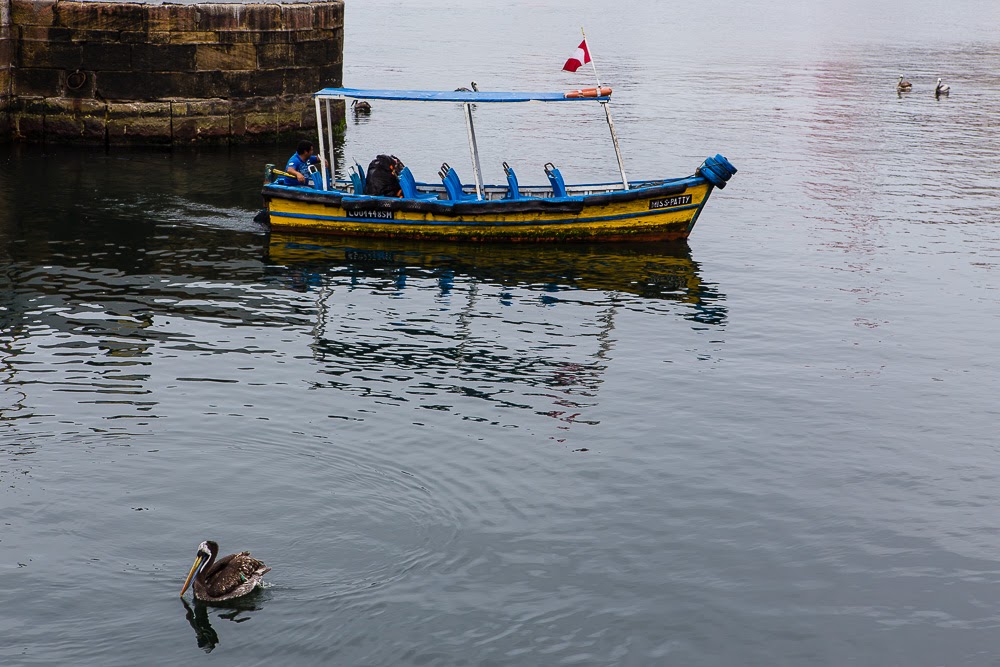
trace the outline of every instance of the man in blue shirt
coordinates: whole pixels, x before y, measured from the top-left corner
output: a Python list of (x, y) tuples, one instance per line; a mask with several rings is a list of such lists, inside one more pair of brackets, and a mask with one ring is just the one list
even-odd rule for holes
[(283, 176), (276, 181), (279, 185), (304, 186), (312, 185), (312, 181), (309, 175), (308, 166), (321, 163), (323, 158), (313, 155), (314, 148), (313, 143), (307, 140), (301, 140), (298, 145), (296, 152), (289, 159), (284, 169), (288, 173), (293, 174), (294, 178)]

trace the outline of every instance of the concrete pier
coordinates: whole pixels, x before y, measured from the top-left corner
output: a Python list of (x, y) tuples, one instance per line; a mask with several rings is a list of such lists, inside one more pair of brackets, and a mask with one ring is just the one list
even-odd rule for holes
[(288, 4), (151, 4), (70, 0), (0, 0), (0, 140), (47, 142), (174, 144), (270, 141), (316, 127), (311, 93), (322, 87), (342, 84), (343, 1), (335, 0)]

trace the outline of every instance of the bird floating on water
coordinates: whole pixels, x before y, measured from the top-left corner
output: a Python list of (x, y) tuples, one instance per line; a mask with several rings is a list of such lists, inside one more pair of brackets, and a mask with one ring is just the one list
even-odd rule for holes
[(254, 558), (247, 551), (228, 555), (216, 560), (220, 548), (215, 541), (204, 541), (198, 547), (196, 557), (182, 588), (180, 595), (182, 597), (193, 580), (194, 597), (199, 600), (210, 602), (216, 602), (234, 599), (248, 594), (261, 584), (263, 576), (271, 569), (262, 562)]
[(912, 85), (909, 81), (905, 81), (901, 74), (896, 87), (898, 92), (908, 92), (912, 89)]
[(950, 95), (950, 86), (942, 83), (942, 79), (938, 77), (937, 84), (935, 90), (935, 97), (946, 96)]
[(351, 106), (356, 114), (366, 114), (370, 113), (372, 108), (369, 102), (365, 100), (360, 100), (354, 99)]
[(471, 89), (466, 87), (460, 87), (455, 89), (455, 92), (479, 92), (478, 86), (476, 82), (472, 80), (471, 85)]

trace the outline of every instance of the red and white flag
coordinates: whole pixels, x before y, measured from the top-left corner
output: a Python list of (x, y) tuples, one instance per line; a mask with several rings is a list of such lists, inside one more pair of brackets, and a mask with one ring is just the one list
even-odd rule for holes
[(583, 65), (592, 62), (585, 38), (579, 45), (574, 53), (566, 62), (563, 68), (564, 71), (575, 72)]

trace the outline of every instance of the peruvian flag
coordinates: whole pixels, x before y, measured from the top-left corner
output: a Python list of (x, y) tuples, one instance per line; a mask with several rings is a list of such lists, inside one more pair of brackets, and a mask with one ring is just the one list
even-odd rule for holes
[(592, 62), (585, 38), (579, 45), (574, 53), (566, 62), (563, 68), (564, 71), (575, 72), (583, 65)]

